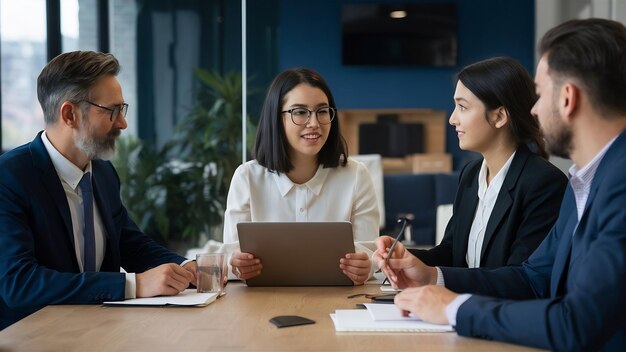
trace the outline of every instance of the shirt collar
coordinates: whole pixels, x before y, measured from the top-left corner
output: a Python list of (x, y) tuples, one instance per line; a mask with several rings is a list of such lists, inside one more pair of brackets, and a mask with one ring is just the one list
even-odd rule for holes
[[(320, 165), (313, 178), (303, 185), (308, 188), (318, 197), (330, 170), (330, 168), (324, 168)], [(274, 178), (277, 184), (279, 190), (282, 197), (285, 197), (293, 187), (298, 186), (293, 182), (291, 181), (285, 173), (280, 173), (273, 172)]]
[[(490, 184), (492, 186), (494, 186), (499, 190), (504, 182), (506, 176), (514, 158), (516, 153), (516, 150), (512, 154), (492, 180)], [(480, 199), (486, 191), (488, 187), (486, 179), (487, 175), (487, 167), (486, 162), (483, 158), (483, 160), (479, 174), (479, 188), (478, 192)]]
[(604, 156), (610, 147), (618, 137), (616, 136), (606, 145), (594, 157), (588, 164), (581, 168), (574, 164), (570, 167), (568, 171), (571, 178), (576, 178), (580, 180), (583, 184), (590, 184), (601, 161)]
[(47, 137), (46, 131), (44, 131), (41, 136), (43, 142), (57, 173), (62, 181), (68, 184), (72, 189), (76, 189), (85, 172), (92, 172), (92, 165), (90, 161), (84, 171), (81, 170), (74, 164), (62, 155), (51, 143)]

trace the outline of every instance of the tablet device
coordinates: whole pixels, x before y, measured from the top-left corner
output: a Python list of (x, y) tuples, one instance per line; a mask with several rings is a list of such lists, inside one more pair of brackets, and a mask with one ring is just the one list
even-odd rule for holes
[(242, 222), (237, 224), (237, 228), (241, 252), (250, 253), (261, 260), (263, 267), (260, 275), (254, 278), (246, 280), (247, 286), (350, 286), (354, 283), (339, 269), (339, 260), (347, 254), (355, 252), (351, 222)]

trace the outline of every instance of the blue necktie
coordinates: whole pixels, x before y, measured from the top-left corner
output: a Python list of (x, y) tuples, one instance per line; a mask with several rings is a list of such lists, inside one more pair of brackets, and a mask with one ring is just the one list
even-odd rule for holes
[(82, 194), (84, 217), (84, 264), (83, 262), (84, 272), (96, 272), (96, 257), (93, 210), (93, 193), (91, 179), (91, 172), (86, 172), (79, 183)]

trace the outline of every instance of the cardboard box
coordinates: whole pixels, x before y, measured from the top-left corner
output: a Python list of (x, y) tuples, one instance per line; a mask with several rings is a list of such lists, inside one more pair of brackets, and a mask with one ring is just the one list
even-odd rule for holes
[(452, 158), (450, 154), (442, 153), (425, 153), (423, 154), (413, 154), (407, 157), (411, 167), (411, 172), (416, 173), (448, 173), (452, 171)]

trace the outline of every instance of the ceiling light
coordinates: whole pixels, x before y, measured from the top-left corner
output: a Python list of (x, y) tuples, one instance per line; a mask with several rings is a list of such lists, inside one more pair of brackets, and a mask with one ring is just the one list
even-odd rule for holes
[(402, 10), (397, 10), (399, 11), (393, 11), (390, 13), (390, 17), (396, 19), (404, 18), (407, 16), (407, 12)]

